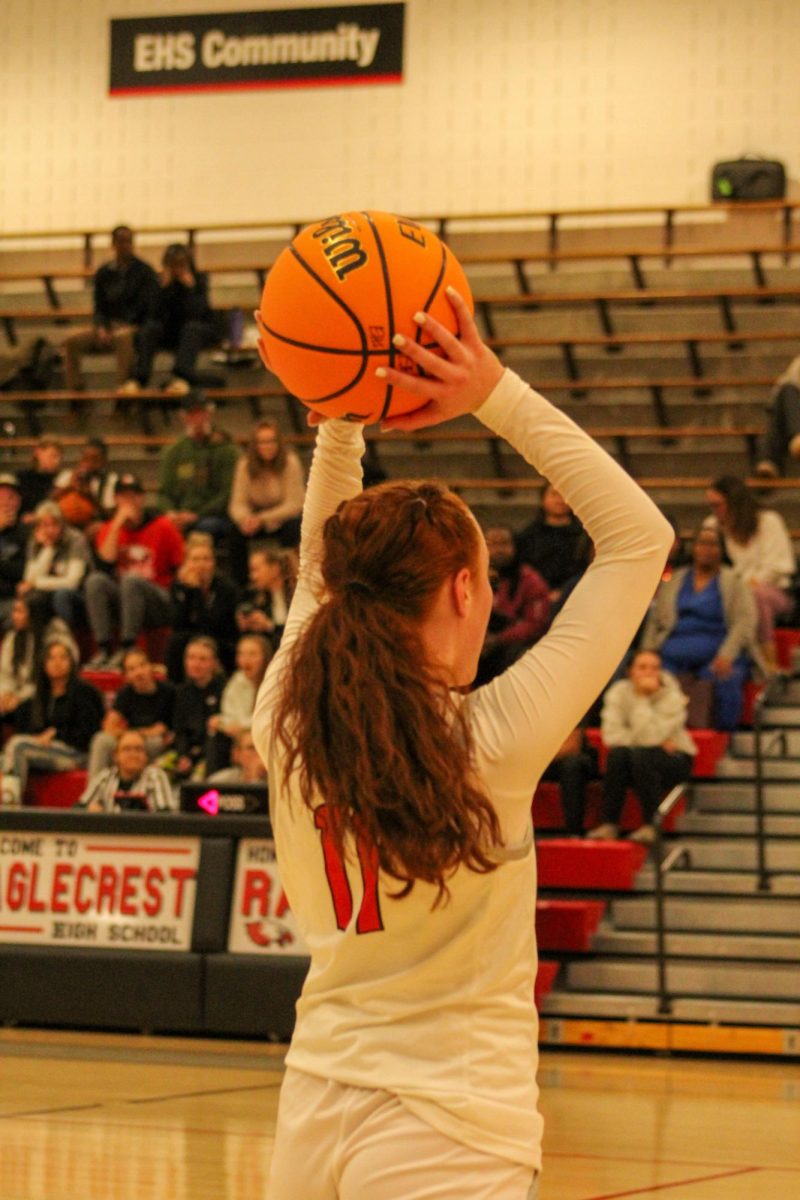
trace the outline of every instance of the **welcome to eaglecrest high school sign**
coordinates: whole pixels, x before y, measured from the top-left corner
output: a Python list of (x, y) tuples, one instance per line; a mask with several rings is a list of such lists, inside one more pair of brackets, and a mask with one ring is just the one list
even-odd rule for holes
[(125, 19), (111, 21), (110, 95), (118, 96), (172, 92), (333, 85), (402, 81), (403, 57), (404, 3), (383, 4)]

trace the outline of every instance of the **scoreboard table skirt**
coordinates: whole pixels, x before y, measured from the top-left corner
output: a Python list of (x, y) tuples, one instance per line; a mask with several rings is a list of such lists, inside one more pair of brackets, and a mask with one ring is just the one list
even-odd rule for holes
[(113, 1029), (289, 1039), (308, 960), (280, 892), (268, 819), (264, 817), (211, 817), (175, 814), (96, 814), (59, 810), (0, 811), (0, 1022), (11, 1024)]

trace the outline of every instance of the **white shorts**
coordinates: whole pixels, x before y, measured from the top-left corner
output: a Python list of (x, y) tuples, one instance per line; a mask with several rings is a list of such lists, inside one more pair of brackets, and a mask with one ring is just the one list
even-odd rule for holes
[(267, 1200), (394, 1200), (526, 1200), (537, 1200), (537, 1176), (527, 1167), (469, 1147), (447, 1137), (408, 1111), (398, 1099), (388, 1092), (347, 1086), (288, 1068), (282, 1087)]

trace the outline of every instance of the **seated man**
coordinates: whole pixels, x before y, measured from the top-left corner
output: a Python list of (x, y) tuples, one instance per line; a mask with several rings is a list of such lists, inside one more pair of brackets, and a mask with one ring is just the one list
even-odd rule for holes
[(201, 391), (192, 391), (182, 403), (185, 436), (165, 448), (161, 453), (158, 495), (158, 507), (183, 534), (193, 530), (209, 533), (215, 540), (229, 534), (233, 527), (227, 512), (234, 471), (238, 453), (228, 434), (214, 427), (212, 420), (213, 406)]
[(495, 574), (494, 598), (490, 620), (479, 664), (476, 684), (481, 685), (506, 669), (530, 646), (540, 638), (547, 628), (550, 606), (548, 585), (539, 573), (521, 561), (510, 528), (496, 527), (486, 531), (486, 538), (490, 567)]
[(177, 687), (173, 727), (175, 736), (174, 746), (169, 758), (174, 761), (174, 771), (177, 778), (184, 779), (196, 772), (202, 778), (207, 744), (210, 733), (209, 721), (219, 710), (226, 679), (220, 668), (216, 645), (209, 636), (196, 636), (187, 644), (184, 656), (184, 682)]
[(173, 740), (172, 727), (175, 699), (175, 688), (170, 682), (156, 678), (153, 665), (144, 650), (134, 647), (125, 652), (121, 664), (125, 682), (104, 717), (101, 731), (95, 735), (90, 746), (88, 770), (92, 776), (112, 765), (119, 738), (127, 729), (134, 729), (144, 737), (148, 760), (156, 759)]
[(162, 769), (148, 762), (145, 740), (139, 730), (129, 729), (121, 735), (115, 749), (114, 764), (90, 776), (85, 790), (75, 806), (94, 812), (142, 811), (146, 812), (169, 811), (174, 807), (169, 779)]
[(0, 476), (0, 630), (5, 625), (11, 613), (18, 587), (23, 578), (28, 537), (28, 530), (20, 518), (20, 507), (21, 499), (18, 478), (10, 472), (2, 472)]
[(222, 769), (208, 776), (208, 782), (230, 784), (248, 783), (247, 784), (267, 783), (267, 769), (255, 747), (251, 731), (246, 729), (239, 732), (235, 739), (232, 755), (233, 765)]
[(71, 390), (82, 390), (84, 383), (81, 371), (81, 356), (87, 353), (113, 352), (116, 358), (117, 383), (121, 385), (130, 377), (134, 359), (134, 337), (137, 327), (142, 324), (152, 304), (158, 284), (156, 273), (151, 266), (134, 254), (134, 233), (125, 225), (114, 228), (111, 235), (114, 258), (99, 268), (94, 277), (94, 305), (93, 322), (90, 327), (78, 329), (68, 335), (64, 342), (66, 387)]
[[(117, 668), (121, 663), (125, 650), (132, 647), (143, 628), (167, 625), (170, 615), (169, 589), (176, 570), (183, 558), (183, 540), (171, 521), (154, 511), (145, 508), (143, 486), (136, 476), (124, 473), (118, 480), (115, 492), (117, 505), (113, 517), (101, 526), (95, 541), (98, 562), (103, 569), (90, 572), (85, 585), (86, 603), (91, 629), (99, 649), (89, 665), (92, 669)], [(111, 657), (112, 632), (117, 615), (119, 619), (121, 649)]]

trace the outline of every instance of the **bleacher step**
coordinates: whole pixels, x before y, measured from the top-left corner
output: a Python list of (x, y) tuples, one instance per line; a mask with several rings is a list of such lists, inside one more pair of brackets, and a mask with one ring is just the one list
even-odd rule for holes
[[(726, 755), (718, 764), (716, 773), (719, 778), (748, 779), (755, 779), (755, 761), (751, 758), (739, 756)], [(765, 780), (794, 779), (800, 784), (800, 760), (787, 760), (767, 758), (763, 760), (763, 776)]]
[[(681, 836), (675, 843), (688, 851), (690, 856), (689, 869), (719, 871), (756, 870), (758, 865), (756, 844), (754, 839), (728, 839), (716, 841), (702, 840)], [(767, 842), (766, 855), (770, 869), (800, 874), (800, 841), (772, 839)]]
[[(674, 997), (672, 1004), (672, 1016), (674, 1020), (719, 1024), (750, 1024), (759, 1026), (800, 1027), (800, 1003), (773, 1001), (750, 1002), (738, 999)], [(557, 989), (550, 992), (539, 1009), (544, 1016), (630, 1019), (663, 1019), (656, 996), (625, 993), (579, 991), (569, 992)]]
[[(703, 781), (695, 783), (693, 787), (693, 813), (713, 813), (718, 811), (751, 813), (755, 811), (756, 802), (754, 785), (750, 782), (736, 782), (720, 783)], [(797, 784), (783, 783), (766, 783), (764, 790), (765, 811), (769, 813), (800, 814), (800, 788)]]
[[(715, 960), (720, 958), (766, 962), (777, 961), (795, 963), (800, 978), (800, 937), (745, 934), (670, 931), (665, 938), (666, 954), (671, 958), (701, 958)], [(655, 932), (624, 930), (602, 926), (593, 937), (592, 948), (593, 953), (616, 956), (628, 955), (653, 957), (657, 952), (657, 940)]]
[[(697, 962), (670, 959), (667, 965), (667, 985), (670, 991), (697, 997), (750, 998), (769, 1000), (796, 1001), (798, 997), (798, 981), (800, 970), (796, 963), (759, 963), (756, 969), (752, 963), (724, 962)], [(603, 959), (568, 962), (562, 977), (568, 990), (656, 993), (658, 985), (657, 963), (649, 960)]]
[[(680, 831), (682, 835), (756, 836), (757, 830), (757, 819), (755, 815), (718, 811), (712, 814), (690, 813), (683, 816), (680, 822)], [(765, 828), (767, 836), (800, 838), (800, 815), (776, 815), (767, 811), (765, 818)]]
[[(669, 872), (665, 881), (665, 891), (685, 894), (728, 895), (734, 896), (760, 894), (758, 875), (756, 871), (705, 871), (680, 869)], [(776, 896), (800, 896), (800, 874), (779, 873), (770, 876), (770, 894)], [(645, 867), (635, 879), (633, 890), (642, 893), (653, 893), (655, 889), (655, 879), (652, 867)]]
[[(798, 901), (775, 899), (769, 892), (758, 898), (740, 898), (712, 899), (706, 896), (696, 898), (669, 896), (665, 904), (665, 924), (671, 932), (719, 932), (723, 934), (750, 933), (777, 936), (782, 934), (796, 936), (800, 930)], [(652, 931), (656, 925), (655, 898), (629, 897), (617, 897), (611, 902), (610, 919), (614, 929)]]

